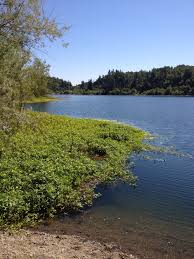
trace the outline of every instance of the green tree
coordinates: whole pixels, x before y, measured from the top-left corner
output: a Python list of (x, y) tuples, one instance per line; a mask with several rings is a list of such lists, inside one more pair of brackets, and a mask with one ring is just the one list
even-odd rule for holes
[(24, 77), (23, 84), (25, 84), (23, 89), (27, 89), (26, 94), (27, 97), (28, 95), (28, 93), (33, 96), (37, 97), (40, 96), (44, 96), (48, 91), (47, 87), (48, 83), (49, 69), (49, 65), (37, 58), (36, 57), (32, 65), (26, 68), (24, 72)]
[(62, 37), (64, 33), (68, 28), (64, 26), (63, 27), (59, 27), (55, 19), (52, 19), (46, 16), (41, 5), (41, 0), (1, 0), (0, 7), (0, 88), (0, 110), (1, 128), (5, 128), (4, 125), (7, 117), (11, 116), (10, 113), (14, 113), (17, 109), (21, 109), (21, 105), (27, 96), (44, 94), (46, 89), (46, 75), (48, 78), (48, 66), (39, 60), (34, 58), (33, 50), (38, 49), (45, 48), (45, 39), (52, 41)]

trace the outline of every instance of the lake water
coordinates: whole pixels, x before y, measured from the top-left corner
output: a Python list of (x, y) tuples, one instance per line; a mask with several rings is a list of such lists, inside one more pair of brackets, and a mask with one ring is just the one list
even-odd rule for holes
[[(80, 96), (62, 95), (60, 101), (36, 104), (30, 104), (26, 107), (32, 107), (33, 110), (77, 117), (107, 119), (132, 124), (157, 136), (155, 144), (165, 146), (174, 146), (178, 151), (185, 155), (180, 157), (165, 154), (159, 155), (153, 155), (154, 160), (145, 160), (141, 157), (136, 156), (131, 159), (136, 163), (133, 171), (138, 177), (137, 188), (133, 189), (125, 184), (120, 184), (103, 189), (101, 198), (95, 201), (93, 206), (82, 220), (82, 222), (91, 220), (91, 227), (98, 229), (98, 225), (103, 225), (103, 230), (107, 233), (109, 228), (114, 228), (117, 233), (127, 233), (131, 231), (144, 235), (146, 233), (152, 234), (152, 241), (155, 242), (153, 237), (165, 239), (168, 244), (173, 240), (179, 240), (189, 243), (189, 247), (183, 248), (189, 250), (190, 255), (183, 251), (184, 256), (179, 258), (191, 258), (192, 252), (194, 258), (194, 250), (192, 250), (192, 245), (194, 247), (194, 152), (194, 97), (185, 97), (119, 96)], [(160, 258), (177, 258), (172, 256)]]

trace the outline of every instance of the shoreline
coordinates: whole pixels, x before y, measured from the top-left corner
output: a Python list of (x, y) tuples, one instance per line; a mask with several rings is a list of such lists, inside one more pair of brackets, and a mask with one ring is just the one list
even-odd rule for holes
[(139, 258), (131, 254), (127, 254), (123, 252), (117, 247), (113, 244), (109, 243), (102, 244), (96, 241), (91, 241), (77, 235), (59, 234), (54, 234), (42, 232), (31, 230), (21, 230), (16, 234), (0, 233), (0, 251), (1, 249), (0, 259), (14, 258), (19, 259), (33, 258), (66, 259), (94, 259), (137, 259)]
[(82, 96), (110, 96), (114, 97), (112, 96), (119, 97), (117, 96), (134, 97), (194, 97), (194, 95), (147, 95), (141, 94), (137, 95), (125, 94), (104, 94), (84, 93), (86, 94), (82, 93), (52, 93), (52, 95), (56, 95), (60, 96), (65, 95)]
[[(0, 232), (0, 248), (2, 252), (2, 259), (7, 258), (25, 258), (28, 253), (31, 258), (83, 258), (87, 259), (94, 258), (120, 259), (125, 258), (130, 258), (163, 259), (164, 257), (172, 259), (192, 259), (194, 252), (190, 241), (186, 242), (170, 235), (161, 235), (156, 231), (152, 233), (142, 228), (142, 232), (125, 225), (119, 225), (120, 220), (116, 220), (97, 218), (89, 213), (82, 213), (72, 219), (63, 215), (61, 219), (51, 218), (34, 227), (23, 229), (13, 235), (9, 235), (9, 232)], [(48, 175), (43, 173), (55, 166), (56, 158), (52, 159), (49, 167), (45, 162), (45, 158), (52, 158), (54, 153), (58, 160), (61, 148), (67, 147), (67, 152), (63, 153), (60, 162), (64, 161), (64, 155), (69, 157), (64, 166), (68, 165), (68, 161), (72, 162), (77, 161), (78, 155), (84, 156), (82, 171), (86, 164), (91, 163), (92, 168), (97, 165), (107, 163), (109, 155), (111, 164), (116, 166), (115, 162), (118, 158), (117, 151), (122, 159), (118, 162), (124, 162), (130, 151), (140, 151), (147, 147), (142, 140), (149, 136), (145, 132), (139, 129), (126, 125), (103, 120), (87, 119), (77, 119), (35, 112), (30, 112), (30, 114), (41, 127), (41, 130), (46, 129), (47, 134), (43, 136), (38, 127), (36, 131), (26, 131), (26, 128), (22, 129), (14, 142), (18, 151), (14, 159), (19, 158), (18, 166), (21, 166), (21, 156), (28, 162), (31, 155), (38, 167), (41, 158), (43, 169), (36, 179), (32, 179), (35, 184), (40, 182), (40, 188), (42, 185), (42, 179), (48, 178), (48, 184), (49, 188), (53, 188), (57, 187), (53, 183), (56, 179), (56, 171), (60, 180), (56, 183), (61, 186), (61, 173), (54, 168)], [(56, 194), (52, 191), (41, 198), (43, 209), (45, 210), (44, 200), (49, 198), (51, 202), (55, 201), (56, 197), (49, 197)], [(76, 142), (72, 141), (68, 136), (72, 129), (76, 137)], [(83, 184), (78, 182), (78, 195), (83, 193)], [(86, 172), (87, 187), (93, 188), (88, 180), (88, 166)], [(114, 175), (110, 174), (111, 179), (119, 176), (116, 170)], [(31, 164), (24, 163), (28, 170), (31, 170)], [(99, 180), (104, 178), (107, 174), (99, 174)], [(23, 176), (18, 174), (17, 179), (21, 176), (23, 182), (25, 174), (24, 171)], [(72, 160), (72, 155), (75, 151), (75, 160)], [(78, 164), (76, 164), (75, 176), (77, 177), (77, 168)], [(127, 142), (131, 143), (132, 140), (133, 145), (128, 147)], [(42, 214), (38, 214), (35, 210), (36, 215), (42, 218)], [(64, 255), (67, 251), (73, 256)], [(86, 133), (90, 132), (89, 138), (85, 139), (87, 135)], [(89, 193), (87, 202), (92, 198)], [(74, 150), (69, 149), (73, 143)], [(20, 207), (28, 212), (26, 207)], [(13, 159), (13, 152), (9, 153)], [(72, 188), (75, 189), (74, 180), (73, 184)], [(37, 142), (35, 137), (38, 137), (39, 142)], [(33, 147), (33, 153), (31, 153), (31, 147)], [(101, 150), (107, 152), (101, 154)], [(55, 147), (56, 143), (61, 145)], [(99, 145), (96, 147), (96, 140)], [(28, 143), (24, 140), (28, 138)], [(74, 169), (72, 175), (74, 179)], [(90, 179), (94, 182), (94, 177)], [(37, 198), (33, 194), (33, 199)], [(20, 200), (16, 200), (20, 205)], [(82, 132), (83, 140), (80, 134)], [(39, 185), (36, 186), (38, 191)], [(28, 193), (30, 198), (31, 192)], [(91, 138), (93, 142), (89, 142)], [(114, 144), (115, 148), (111, 148)], [(89, 149), (85, 149), (88, 145)], [(68, 166), (66, 170), (70, 170)], [(81, 257), (79, 253), (83, 253)], [(48, 213), (50, 209), (48, 206)]]
[[(75, 221), (70, 221), (64, 216), (61, 221), (57, 219), (49, 219), (33, 228), (22, 230), (15, 234), (11, 235), (7, 232), (1, 232), (1, 240), (2, 252), (9, 255), (9, 251), (14, 254), (12, 258), (26, 258), (26, 254), (21, 253), (31, 253), (32, 258), (72, 258), (70, 257), (64, 257), (64, 250), (71, 254), (73, 258), (84, 258), (88, 259), (92, 258), (109, 258), (113, 259), (128, 258), (152, 258), (163, 259), (165, 256), (172, 259), (183, 258), (192, 259), (193, 251), (189, 242), (187, 243), (182, 240), (179, 240), (170, 235), (161, 237), (155, 232), (151, 233), (144, 231), (141, 233), (137, 230), (127, 229), (125, 225), (118, 233), (119, 227), (114, 225), (120, 222), (115, 223), (108, 220), (97, 222), (94, 218), (86, 216), (86, 220), (83, 219), (87, 213), (84, 213), (78, 216)], [(103, 136), (103, 144), (107, 137), (111, 141), (111, 145), (115, 144), (124, 147), (128, 141), (127, 134), (128, 130), (131, 129), (129, 133), (137, 137), (139, 133), (143, 133), (139, 137), (138, 146), (147, 134), (139, 129), (130, 126), (103, 120), (99, 121), (94, 119), (75, 119), (45, 114), (31, 113), (38, 118), (42, 129), (43, 121), (48, 119), (52, 124), (52, 128), (46, 128), (48, 133), (55, 137), (59, 134), (52, 135), (53, 129), (57, 129), (54, 121), (58, 118), (58, 122), (63, 124), (67, 123), (66, 127), (68, 126), (70, 131), (74, 129), (73, 125), (84, 130), (84, 140), (86, 126), (92, 126), (90, 122), (96, 123), (100, 130), (100, 140)], [(107, 155), (97, 154), (97, 157), (86, 152), (87, 162), (91, 159), (98, 164), (106, 161)], [(121, 129), (125, 129), (121, 138), (115, 133), (119, 133)], [(24, 251), (20, 252), (23, 243), (26, 243)], [(45, 139), (50, 147), (50, 137)], [(74, 249), (75, 243), (78, 243), (78, 249)], [(62, 133), (60, 127), (56, 132)], [(21, 134), (20, 143), (24, 140)], [(122, 155), (125, 161), (126, 153)], [(51, 254), (61, 252), (56, 256)], [(83, 252), (83, 257), (79, 257), (81, 252)], [(110, 131), (110, 127), (115, 130), (117, 131)], [(85, 123), (80, 126), (78, 122)], [(139, 146), (144, 149), (147, 146)], [(134, 142), (135, 151), (137, 146)], [(30, 150), (25, 147), (24, 151)], [(45, 161), (45, 153), (44, 156), (42, 161)], [(2, 249), (8, 249), (7, 252)], [(58, 150), (56, 154), (58, 158)], [(78, 154), (76, 151), (76, 159)], [(89, 251), (93, 251), (91, 255)], [(93, 131), (92, 136), (95, 136)], [(40, 242), (41, 238), (44, 241)], [(107, 253), (107, 246), (109, 251)], [(64, 148), (64, 143), (62, 143)], [(36, 251), (38, 246), (38, 251)], [(69, 153), (69, 145), (68, 150)]]
[(44, 221), (40, 224), (32, 228), (32, 230), (56, 235), (76, 235), (88, 241), (97, 242), (103, 245), (106, 244), (111, 244), (114, 248), (114, 250), (123, 252), (126, 255), (130, 256), (132, 255), (139, 259), (161, 259), (165, 258), (176, 259), (193, 259), (194, 250), (192, 240), (189, 241), (177, 236), (173, 231), (165, 234), (151, 229), (147, 226), (142, 226), (142, 229), (138, 229), (133, 225), (123, 225), (120, 219), (102, 218), (90, 212), (90, 210), (79, 215), (72, 217), (64, 216)]
[(135, 225), (134, 228), (124, 226), (119, 228), (120, 220), (116, 219), (113, 221), (109, 219), (97, 218), (89, 211), (71, 217), (64, 215), (58, 218), (48, 219), (33, 227), (21, 229), (15, 232), (0, 231), (0, 251), (1, 249), (0, 259), (14, 258), (19, 259), (34, 258), (55, 259), (143, 259), (162, 259), (166, 258), (173, 259), (192, 259), (194, 252), (192, 241), (187, 241), (170, 234), (165, 235), (158, 232), (151, 232), (142, 228), (142, 231), (136, 230)]
[(56, 97), (50, 96), (43, 96), (41, 97), (36, 97), (29, 100), (24, 101), (24, 104), (30, 104), (41, 103), (45, 103), (49, 102), (58, 101), (61, 99)]
[(161, 259), (165, 258), (174, 259), (192, 259), (194, 251), (192, 241), (182, 240), (173, 235), (165, 235), (158, 232), (150, 232), (145, 229), (141, 231), (126, 226), (121, 227), (119, 232), (119, 227), (120, 221), (116, 219), (112, 221), (108, 219), (104, 220), (97, 218), (88, 211), (74, 217), (64, 216), (57, 218), (45, 220), (35, 227), (25, 228), (15, 232), (6, 232), (0, 231), (0, 251), (1, 249), (0, 259), (14, 258), (19, 259), (33, 258), (74, 259), (147, 259)]
[[(12, 229), (30, 225), (43, 218), (51, 218), (56, 215), (61, 211), (68, 212), (68, 209), (79, 210), (86, 205), (91, 205), (93, 201), (97, 196), (95, 192), (95, 187), (97, 183), (115, 182), (118, 178), (133, 185), (136, 180), (135, 176), (127, 170), (124, 163), (131, 152), (138, 152), (149, 147), (142, 142), (149, 134), (131, 126), (122, 125), (118, 123), (103, 120), (81, 119), (72, 118), (35, 112), (27, 112), (29, 120), (34, 126), (33, 131), (28, 124), (21, 126), (17, 133), (11, 137), (11, 141), (12, 145), (7, 146), (2, 158), (3, 174), (7, 190), (5, 193), (3, 203), (1, 208), (4, 213), (1, 214), (1, 225), (2, 229)], [(11, 235), (7, 232), (0, 231), (0, 247), (1, 251), (0, 258), (27, 258), (28, 254), (32, 258), (83, 258), (87, 259), (94, 258), (109, 258), (113, 259), (132, 258), (138, 258), (130, 254), (124, 253), (121, 248), (111, 242), (99, 242), (96, 240), (85, 238), (78, 234), (74, 233), (70, 234), (58, 233), (57, 237), (51, 233), (29, 229), (23, 229)], [(15, 169), (13, 173), (9, 173), (14, 163)], [(2, 180), (1, 191), (2, 193), (5, 187)], [(13, 193), (12, 181), (16, 186)], [(10, 199), (14, 199), (14, 203), (9, 202)], [(74, 249), (74, 245), (81, 248)], [(42, 134), (44, 130), (47, 134)], [(81, 250), (83, 256), (80, 257)], [(72, 257), (68, 256), (72, 253)]]

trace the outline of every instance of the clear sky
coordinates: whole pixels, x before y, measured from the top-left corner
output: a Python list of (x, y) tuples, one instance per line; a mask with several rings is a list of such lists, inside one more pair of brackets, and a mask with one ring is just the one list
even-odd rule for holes
[(46, 12), (56, 17), (59, 23), (64, 23), (71, 26), (69, 32), (65, 34), (65, 41), (70, 43), (69, 48), (62, 48), (58, 42), (50, 44), (47, 55), (40, 54), (51, 66), (51, 75), (72, 81), (73, 84), (78, 83), (82, 80), (95, 79), (101, 74), (106, 74), (109, 69), (120, 69), (124, 71), (135, 71), (143, 69), (148, 70), (154, 67), (160, 67), (166, 65), (174, 66), (180, 64), (194, 65), (194, 0), (45, 0), (45, 4)]

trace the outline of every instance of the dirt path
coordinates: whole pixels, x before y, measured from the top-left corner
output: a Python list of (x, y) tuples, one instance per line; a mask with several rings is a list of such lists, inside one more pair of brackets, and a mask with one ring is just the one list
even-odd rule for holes
[(32, 258), (47, 259), (45, 258), (54, 259), (106, 259), (136, 259), (138, 258), (132, 255), (128, 255), (119, 250), (112, 244), (105, 244), (103, 245), (95, 241), (89, 241), (83, 238), (73, 235), (62, 235), (50, 234), (42, 232), (31, 231), (27, 230), (21, 230), (20, 232), (15, 234), (11, 235), (7, 233), (0, 232), (0, 259), (7, 259), (11, 258), (25, 259)]

